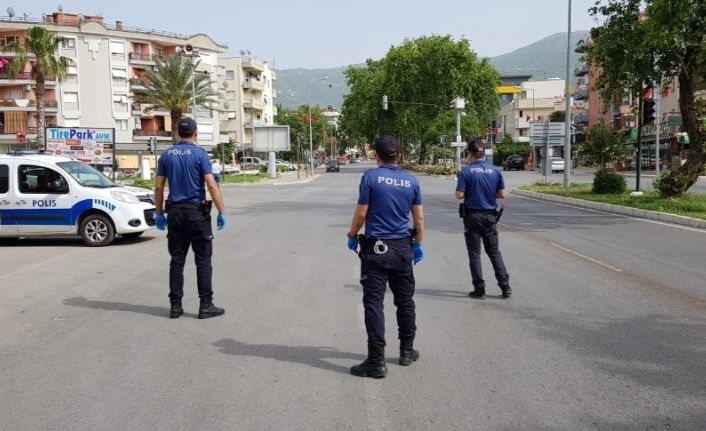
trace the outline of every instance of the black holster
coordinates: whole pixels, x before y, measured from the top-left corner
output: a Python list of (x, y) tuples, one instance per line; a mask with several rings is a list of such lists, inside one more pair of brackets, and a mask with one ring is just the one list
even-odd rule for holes
[(459, 204), (459, 217), (463, 219), (464, 217), (465, 219), (468, 215), (468, 208), (466, 207), (464, 202), (463, 202)]
[(200, 209), (205, 219), (209, 221), (211, 220), (211, 216), (212, 206), (213, 202), (210, 200), (206, 200), (208, 201), (204, 201), (200, 206)]

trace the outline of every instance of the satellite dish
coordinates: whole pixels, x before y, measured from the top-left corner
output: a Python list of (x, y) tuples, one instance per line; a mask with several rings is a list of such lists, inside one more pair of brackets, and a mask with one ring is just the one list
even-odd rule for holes
[(224, 81), (222, 85), (224, 86), (222, 87), (227, 89), (229, 86), (229, 84), (228, 83)]
[(57, 8), (58, 12), (63, 13), (63, 7), (60, 3)]
[(247, 51), (247, 55), (250, 56), (251, 54), (251, 53), (248, 49)]
[(10, 18), (13, 18), (15, 16), (15, 12), (13, 8), (12, 7), (8, 7), (7, 9), (7, 13)]
[(31, 14), (32, 13), (23, 12), (23, 18), (26, 22), (27, 21)]
[(240, 55), (243, 56), (246, 54), (245, 50), (241, 50), (243, 49), (239, 50)]
[(228, 102), (224, 102), (224, 104), (223, 105), (225, 109), (230, 109), (230, 103)]

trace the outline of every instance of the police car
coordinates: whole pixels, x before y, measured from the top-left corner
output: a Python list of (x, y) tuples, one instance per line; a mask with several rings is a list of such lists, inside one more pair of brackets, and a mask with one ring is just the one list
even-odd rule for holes
[(153, 227), (155, 210), (153, 193), (146, 189), (118, 186), (96, 169), (80, 161), (60, 156), (19, 154), (15, 155), (0, 155), (0, 238), (33, 236), (80, 235), (87, 246), (106, 246), (113, 242), (116, 235), (127, 237), (137, 237)]

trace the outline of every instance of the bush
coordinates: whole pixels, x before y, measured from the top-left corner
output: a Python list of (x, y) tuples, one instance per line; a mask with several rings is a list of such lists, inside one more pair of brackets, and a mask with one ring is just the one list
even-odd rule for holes
[(621, 194), (625, 192), (627, 188), (627, 183), (625, 179), (622, 175), (606, 170), (600, 170), (596, 172), (594, 179), (592, 191), (597, 194)]
[(677, 171), (673, 172), (666, 172), (659, 175), (653, 182), (653, 187), (664, 197), (671, 197), (680, 196), (687, 187), (689, 180), (687, 176)]

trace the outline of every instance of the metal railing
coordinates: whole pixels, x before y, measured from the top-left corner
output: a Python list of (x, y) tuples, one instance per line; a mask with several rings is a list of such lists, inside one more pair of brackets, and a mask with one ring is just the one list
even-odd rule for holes
[[(36, 108), (37, 104), (37, 99), (0, 99), (0, 107), (3, 107)], [(57, 108), (59, 103), (55, 100), (45, 100), (45, 108)]]
[(172, 137), (171, 131), (162, 130), (148, 129), (133, 129), (133, 136), (147, 136), (168, 137)]

